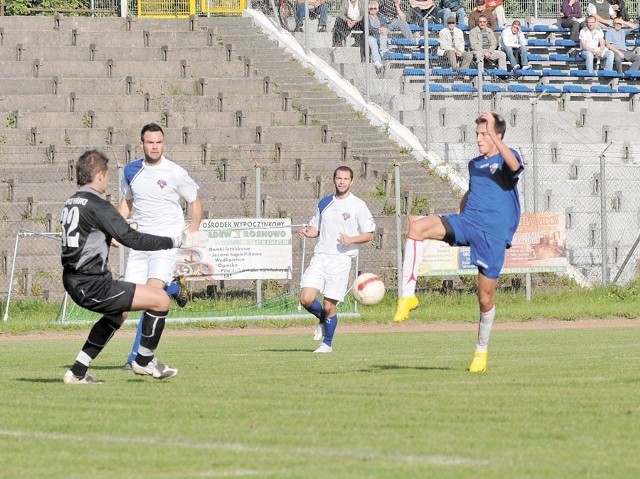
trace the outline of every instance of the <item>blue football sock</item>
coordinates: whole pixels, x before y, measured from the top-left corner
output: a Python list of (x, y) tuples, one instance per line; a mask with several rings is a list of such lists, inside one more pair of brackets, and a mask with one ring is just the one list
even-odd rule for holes
[(332, 346), (332, 342), (337, 326), (338, 322), (338, 318), (337, 314), (331, 317), (327, 317), (325, 321), (325, 331), (323, 343), (328, 346)]
[(175, 282), (172, 281), (171, 283), (167, 284), (164, 288), (168, 295), (172, 297), (175, 297), (180, 293), (181, 289), (180, 285)]
[(312, 304), (308, 307), (305, 307), (305, 309), (319, 319), (320, 322), (323, 323), (325, 322), (325, 317), (323, 309), (321, 304), (318, 300), (314, 300)]
[(143, 313), (138, 323), (135, 337), (131, 352), (127, 359), (127, 362), (132, 362), (135, 360), (140, 343), (142, 330), (142, 324), (144, 316), (144, 313)]

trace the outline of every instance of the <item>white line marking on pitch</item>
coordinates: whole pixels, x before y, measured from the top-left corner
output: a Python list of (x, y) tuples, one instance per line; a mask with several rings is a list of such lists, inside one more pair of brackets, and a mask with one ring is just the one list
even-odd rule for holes
[(403, 463), (429, 464), (454, 466), (461, 465), (487, 465), (490, 461), (453, 456), (431, 455), (407, 455), (388, 453), (378, 451), (334, 450), (328, 449), (292, 447), (275, 447), (255, 446), (236, 443), (224, 443), (214, 442), (210, 443), (175, 441), (144, 437), (134, 437), (67, 434), (33, 431), (0, 430), (0, 436), (65, 441), (111, 443), (138, 444), (145, 444), (163, 447), (210, 450), (222, 450), (240, 452), (249, 452), (293, 455), (297, 456), (301, 454), (328, 457), (339, 457), (385, 461)]

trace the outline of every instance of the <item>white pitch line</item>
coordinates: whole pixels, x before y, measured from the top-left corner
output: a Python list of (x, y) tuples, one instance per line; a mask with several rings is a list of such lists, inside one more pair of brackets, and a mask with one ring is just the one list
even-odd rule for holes
[(297, 456), (301, 454), (326, 457), (338, 457), (393, 462), (408, 464), (430, 464), (443, 466), (476, 465), (489, 465), (489, 460), (481, 460), (455, 456), (429, 455), (407, 455), (388, 453), (377, 451), (337, 450), (315, 448), (289, 447), (271, 447), (247, 445), (238, 443), (174, 441), (159, 438), (64, 434), (39, 431), (0, 430), (0, 436), (20, 438), (42, 439), (52, 441), (62, 441), (135, 444), (143, 444), (164, 447), (206, 450), (218, 450), (238, 452), (247, 452), (290, 455)]

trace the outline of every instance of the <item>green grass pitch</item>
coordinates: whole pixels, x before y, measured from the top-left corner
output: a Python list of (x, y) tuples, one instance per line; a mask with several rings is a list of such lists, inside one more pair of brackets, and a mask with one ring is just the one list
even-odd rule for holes
[(84, 339), (0, 340), (0, 460), (3, 478), (205, 478), (215, 477), (306, 478), (320, 477), (351, 478), (631, 478), (640, 475), (640, 347), (640, 327), (584, 330), (497, 330), (491, 340), (488, 372), (474, 376), (466, 371), (476, 339), (471, 332), (337, 334), (333, 355), (314, 355), (310, 327), (307, 335), (290, 334), (243, 336), (205, 335), (181, 336), (166, 334), (158, 356), (181, 370), (177, 377), (163, 382), (134, 376), (120, 369), (130, 343), (130, 336), (115, 337), (91, 369), (105, 383), (92, 387), (65, 387), (60, 380)]

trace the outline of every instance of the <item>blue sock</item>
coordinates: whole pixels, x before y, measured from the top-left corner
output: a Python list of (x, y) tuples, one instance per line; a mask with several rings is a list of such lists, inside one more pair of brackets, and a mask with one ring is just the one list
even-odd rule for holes
[(313, 315), (318, 318), (321, 323), (325, 323), (325, 317), (323, 309), (321, 304), (318, 300), (314, 300), (312, 304), (308, 307), (305, 307), (306, 310)]
[(332, 346), (332, 342), (337, 326), (338, 322), (338, 318), (337, 314), (333, 316), (326, 318), (325, 323), (325, 333), (323, 343), (328, 346)]
[(172, 281), (171, 283), (167, 284), (164, 288), (168, 295), (172, 297), (175, 297), (180, 293), (181, 289), (180, 285)]
[(142, 325), (144, 314), (143, 312), (138, 324), (135, 337), (131, 352), (127, 359), (128, 363), (134, 361), (137, 355), (138, 349), (140, 344), (142, 329)]

